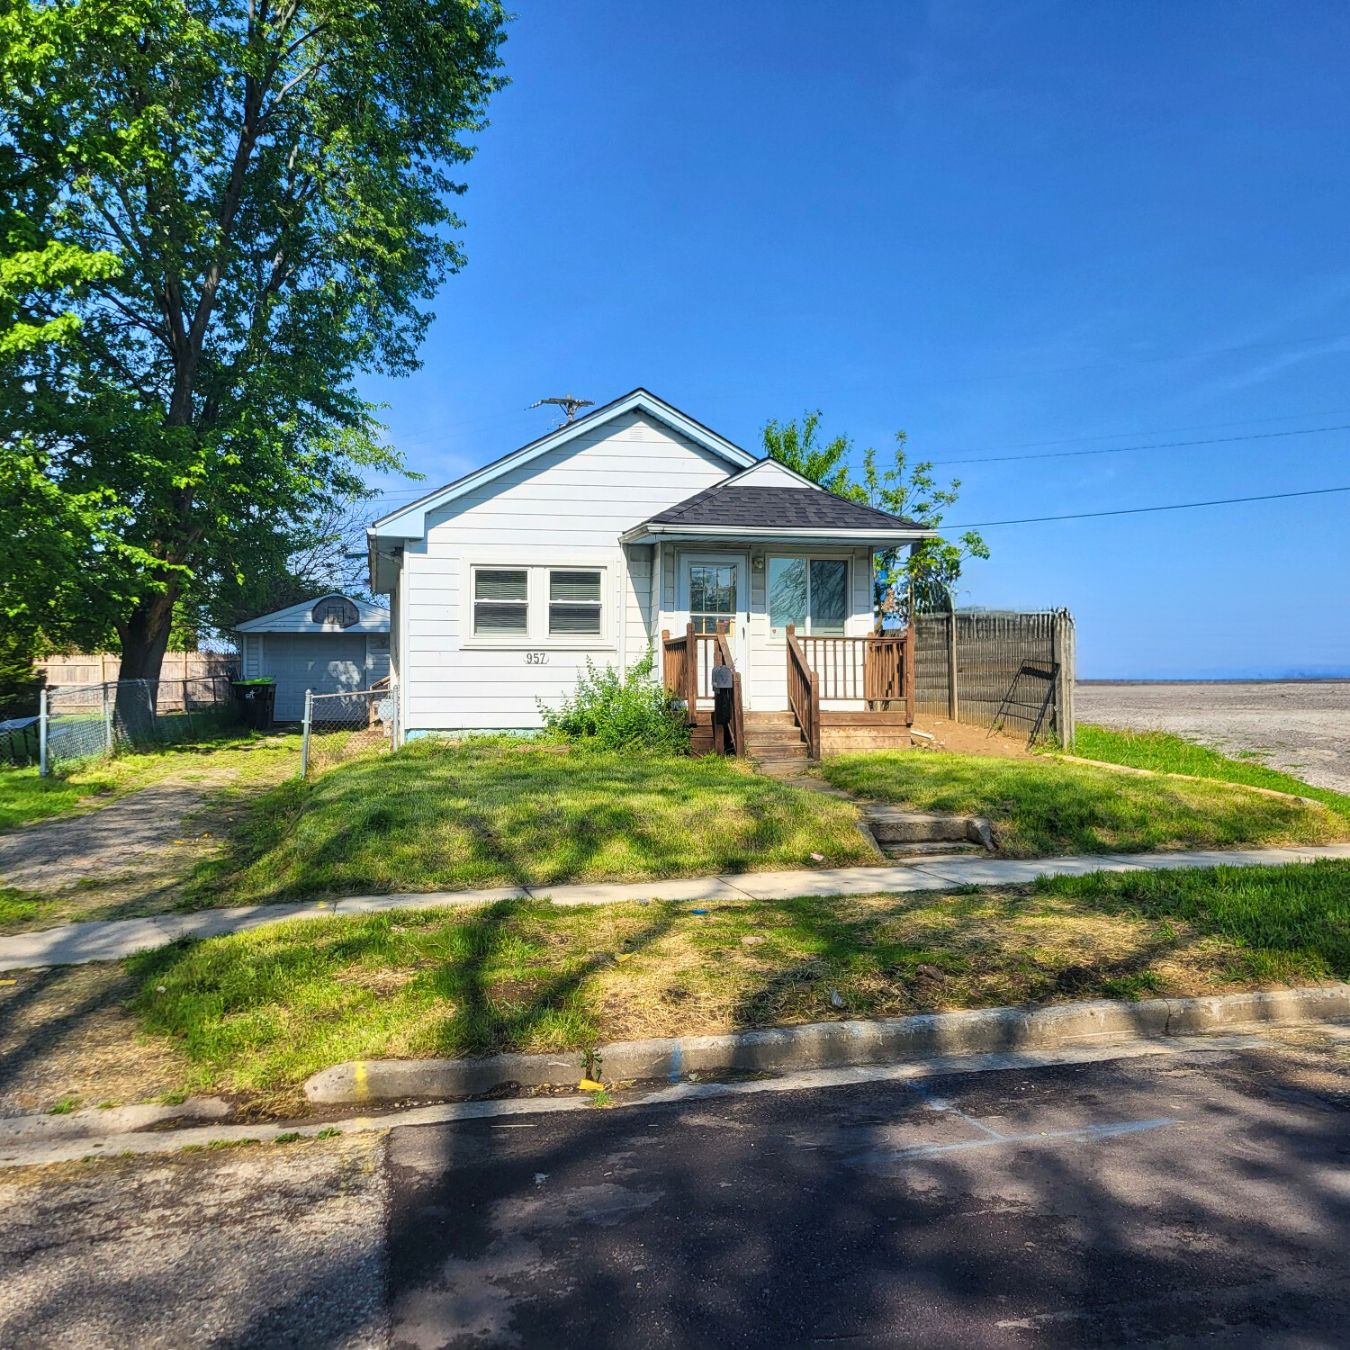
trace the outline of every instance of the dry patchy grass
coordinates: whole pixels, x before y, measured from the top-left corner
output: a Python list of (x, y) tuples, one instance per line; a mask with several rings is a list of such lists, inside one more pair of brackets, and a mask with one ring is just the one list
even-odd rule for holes
[(1181, 996), (1285, 982), (1300, 983), (1350, 976), (1350, 864), (1320, 863), (1302, 866), (1062, 878), (1015, 890), (708, 904), (703, 915), (684, 905), (652, 902), (581, 909), (521, 901), (454, 911), (426, 910), (279, 924), (227, 938), (169, 948), (130, 959), (142, 991), (133, 1006), (147, 1029), (173, 1039), (191, 1067), (184, 1086), (284, 1096), (322, 1067), (353, 1058), (449, 1056), (573, 1050), (613, 1040), (716, 1032), (789, 1023), (1096, 997)]

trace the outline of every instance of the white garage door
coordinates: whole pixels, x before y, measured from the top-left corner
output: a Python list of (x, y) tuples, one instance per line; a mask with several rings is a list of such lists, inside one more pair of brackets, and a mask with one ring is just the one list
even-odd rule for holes
[(318, 694), (358, 690), (365, 687), (365, 636), (349, 634), (315, 634), (289, 635), (265, 634), (262, 673), (275, 679), (277, 683), (275, 717), (282, 721), (300, 721), (304, 712), (304, 693), (307, 688)]

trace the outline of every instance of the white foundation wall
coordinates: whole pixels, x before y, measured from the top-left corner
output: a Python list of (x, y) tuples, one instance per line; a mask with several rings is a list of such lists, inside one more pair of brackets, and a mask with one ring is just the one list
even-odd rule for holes
[[(733, 467), (654, 420), (633, 413), (513, 470), (429, 516), (426, 538), (404, 547), (394, 608), (400, 641), (398, 661), (406, 733), (464, 730), (527, 729), (541, 726), (538, 699), (554, 705), (572, 693), (588, 657), (598, 666), (629, 666), (644, 654), (656, 633), (651, 597), (654, 548), (619, 545), (619, 536), (634, 525), (722, 480)], [(475, 638), (472, 629), (472, 576), (474, 566), (529, 568), (534, 631), (529, 639)], [(538, 615), (547, 608), (547, 571), (552, 567), (602, 570), (602, 635), (598, 638), (556, 640), (539, 631)]]

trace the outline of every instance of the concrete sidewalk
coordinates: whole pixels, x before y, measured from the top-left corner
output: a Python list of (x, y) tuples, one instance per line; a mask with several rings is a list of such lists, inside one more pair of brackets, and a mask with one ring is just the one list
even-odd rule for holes
[(814, 870), (750, 873), (659, 881), (505, 888), (455, 892), (419, 892), (349, 897), (327, 902), (225, 908), (136, 919), (75, 923), (43, 931), (0, 938), (0, 971), (112, 960), (185, 937), (204, 938), (228, 934), (287, 919), (307, 919), (415, 908), (482, 904), (516, 898), (550, 899), (559, 905), (589, 905), (641, 900), (696, 902), (945, 890), (964, 885), (988, 887), (1029, 883), (1042, 876), (1217, 866), (1283, 865), (1324, 859), (1350, 859), (1350, 844), (1235, 851), (1219, 850), (1071, 856), (1033, 860), (957, 856), (933, 861)]

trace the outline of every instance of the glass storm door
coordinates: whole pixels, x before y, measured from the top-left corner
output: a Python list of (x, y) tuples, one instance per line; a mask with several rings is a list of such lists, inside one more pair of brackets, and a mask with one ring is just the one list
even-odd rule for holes
[(749, 650), (747, 642), (749, 589), (747, 559), (739, 556), (715, 555), (711, 556), (685, 558), (682, 568), (683, 595), (690, 621), (696, 634), (712, 634), (717, 632), (719, 623), (727, 624), (733, 660), (743, 679), (745, 706), (749, 707)]
[(729, 634), (736, 631), (738, 614), (739, 568), (735, 560), (728, 562), (689, 562), (688, 567), (688, 581), (690, 618), (696, 633), (716, 633), (720, 622), (727, 622)]

